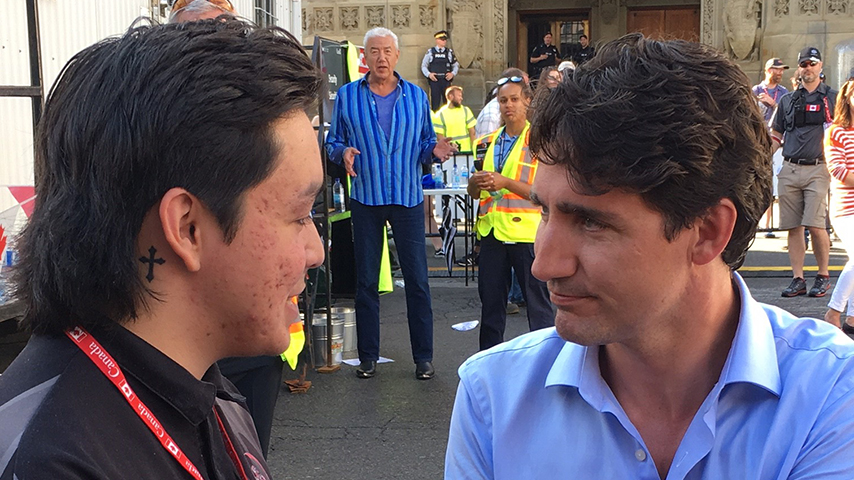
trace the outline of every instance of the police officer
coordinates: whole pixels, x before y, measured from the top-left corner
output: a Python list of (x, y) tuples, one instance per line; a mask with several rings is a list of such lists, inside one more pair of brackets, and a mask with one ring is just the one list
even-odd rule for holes
[(532, 79), (537, 79), (544, 68), (550, 66), (555, 66), (560, 56), (560, 54), (556, 46), (552, 44), (552, 36), (551, 32), (546, 32), (543, 38), (543, 43), (534, 48), (530, 56), (531, 69), (529, 73)]
[(448, 37), (448, 33), (444, 30), (434, 33), (436, 46), (428, 49), (422, 61), (421, 70), (424, 76), (428, 78), (430, 85), (431, 110), (436, 111), (442, 106), (445, 100), (444, 95), (447, 88), (457, 74), (459, 69), (459, 64), (452, 49), (446, 48)]
[(589, 45), (589, 40), (586, 34), (582, 34), (579, 38), (579, 40), (581, 47), (573, 56), (572, 59), (575, 65), (575, 66), (579, 66), (589, 60), (595, 55), (595, 51), (593, 47)]
[[(791, 284), (781, 292), (784, 298), (807, 294), (812, 297), (824, 297), (831, 286), (828, 269), (830, 244), (826, 224), (827, 197), (830, 179), (823, 152), (824, 129), (832, 122), (837, 92), (821, 82), (819, 76), (822, 69), (821, 53), (815, 47), (806, 47), (799, 53), (798, 63), (801, 82), (795, 90), (781, 97), (771, 122), (771, 134), (774, 151), (782, 145), (784, 163), (778, 177), (778, 187), (780, 214), (780, 229), (788, 231), (788, 252), (793, 274)], [(813, 239), (813, 247), (818, 269), (812, 288), (808, 291), (804, 275), (805, 242), (803, 230), (806, 226)]]
[(523, 298), (526, 302), (529, 328), (533, 330), (554, 326), (554, 315), (546, 284), (531, 275), (531, 267), (534, 260), (534, 240), (541, 216), (540, 209), (529, 201), (531, 186), (538, 170), (538, 162), (528, 151), (528, 124), (526, 112), (533, 96), (529, 86), (519, 76), (498, 79), (498, 96), (503, 126), (496, 131), (477, 141), (478, 158), (487, 144), (482, 168), (470, 178), (467, 190), (470, 196), (479, 199), (478, 218), (476, 226), (477, 236), (481, 241), (478, 289), (482, 307), (479, 347), (482, 351), (502, 342), (506, 323), (506, 305), (511, 282), (511, 266), (521, 286)]

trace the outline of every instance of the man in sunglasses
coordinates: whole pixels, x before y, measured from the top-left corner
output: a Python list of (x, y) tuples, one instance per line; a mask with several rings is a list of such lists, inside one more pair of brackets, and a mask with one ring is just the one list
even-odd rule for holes
[[(831, 124), (837, 92), (821, 82), (822, 61), (820, 51), (813, 47), (806, 47), (799, 53), (798, 64), (801, 82), (795, 90), (782, 96), (769, 126), (775, 152), (782, 144), (783, 166), (778, 175), (778, 188), (780, 215), (780, 228), (788, 233), (788, 253), (793, 275), (790, 285), (782, 291), (782, 297), (793, 297), (806, 294), (812, 297), (824, 297), (831, 286), (828, 267), (830, 243), (826, 225), (827, 199), (830, 179), (823, 153), (823, 142), (824, 130)], [(804, 272), (805, 244), (804, 227), (810, 232), (818, 270), (812, 287), (808, 292)]]
[(172, 5), (168, 23), (178, 23), (216, 18), (220, 16), (232, 17), (237, 15), (236, 11), (232, 3), (228, 0), (177, 0)]

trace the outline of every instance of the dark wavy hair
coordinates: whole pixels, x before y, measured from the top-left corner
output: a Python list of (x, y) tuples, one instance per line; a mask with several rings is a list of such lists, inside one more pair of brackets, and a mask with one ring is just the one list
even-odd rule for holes
[(661, 41), (645, 38), (640, 34), (630, 34), (607, 44), (590, 60), (577, 69), (557, 87), (535, 113), (530, 140), (531, 151), (544, 162), (565, 167), (574, 186), (586, 194), (595, 195), (616, 189), (639, 194), (644, 201), (664, 217), (664, 236), (670, 241), (723, 198), (729, 198), (737, 208), (737, 219), (732, 236), (721, 257), (732, 270), (741, 266), (759, 220), (771, 202), (771, 145), (769, 135), (751, 92), (748, 79), (739, 67), (711, 47), (684, 41)]
[(183, 24), (133, 27), (121, 37), (107, 39), (78, 53), (66, 65), (51, 92), (36, 136), (36, 199), (34, 212), (17, 243), (21, 260), (15, 271), (15, 295), (26, 307), (23, 325), (36, 334), (57, 334), (76, 324), (88, 327), (129, 321), (154, 294), (139, 279), (136, 242), (144, 217), (171, 187), (181, 187), (198, 197), (215, 216), (228, 243), (233, 240), (240, 223), (243, 194), (271, 174), (279, 146), (273, 142), (271, 123), (306, 107), (315, 100), (321, 78), (297, 40), (279, 28), (257, 28), (241, 21), (217, 19)]

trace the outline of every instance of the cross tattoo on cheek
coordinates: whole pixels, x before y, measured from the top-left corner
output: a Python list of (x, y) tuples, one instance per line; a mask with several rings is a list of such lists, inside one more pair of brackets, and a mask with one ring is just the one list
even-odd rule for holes
[(155, 246), (151, 246), (149, 249), (149, 257), (140, 257), (138, 260), (144, 264), (148, 264), (148, 272), (145, 278), (147, 279), (150, 284), (154, 278), (153, 270), (155, 264), (162, 265), (166, 261), (162, 258), (155, 258), (156, 250)]

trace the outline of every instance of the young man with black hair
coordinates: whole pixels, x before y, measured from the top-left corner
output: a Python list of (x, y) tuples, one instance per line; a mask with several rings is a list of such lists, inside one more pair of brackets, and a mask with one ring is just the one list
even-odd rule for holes
[(541, 163), (530, 196), (542, 209), (532, 274), (546, 283), (557, 310), (554, 328), (530, 333), (475, 355), (462, 365), (446, 455), (445, 479), (529, 478), (676, 479), (850, 479), (854, 466), (854, 345), (838, 328), (814, 319), (799, 319), (782, 310), (755, 302), (736, 269), (742, 264), (760, 218), (771, 200), (770, 139), (743, 71), (711, 47), (684, 41), (663, 42), (632, 34), (605, 45), (589, 63), (559, 84), (531, 122), (531, 150)]
[(34, 336), (0, 380), (0, 479), (78, 478), (83, 479), (158, 478), (232, 479), (270, 477), (251, 419), (236, 389), (221, 375), (214, 362), (228, 356), (276, 355), (288, 348), (290, 325), (300, 320), (294, 298), (303, 290), (305, 273), (323, 260), (323, 247), (311, 219), (311, 207), (324, 182), (316, 138), (304, 109), (315, 101), (321, 78), (297, 40), (279, 28), (256, 28), (241, 21), (222, 19), (175, 25), (134, 27), (122, 37), (110, 38), (80, 52), (68, 63), (48, 99), (37, 136), (36, 169), (39, 174), (35, 209), (18, 242), (20, 258), (14, 295), (28, 307), (24, 323)]
[[(770, 125), (774, 152), (782, 145), (783, 167), (778, 175), (778, 190), (780, 214), (780, 229), (788, 231), (788, 251), (793, 278), (789, 286), (782, 291), (783, 298), (807, 294), (812, 297), (824, 297), (831, 286), (829, 274), (829, 261), (830, 239), (826, 229), (827, 201), (830, 184), (830, 177), (823, 154), (823, 139), (825, 129), (831, 124), (837, 93), (819, 79), (822, 67), (821, 53), (815, 47), (806, 47), (799, 53), (798, 64), (801, 81), (795, 90), (781, 97)], [(805, 247), (804, 227), (809, 231), (818, 268), (812, 288), (808, 292), (804, 272)]]
[(586, 34), (582, 34), (579, 38), (579, 40), (581, 47), (572, 57), (572, 60), (576, 67), (581, 65), (591, 59), (595, 55), (595, 51), (593, 47), (589, 44), (589, 40)]

